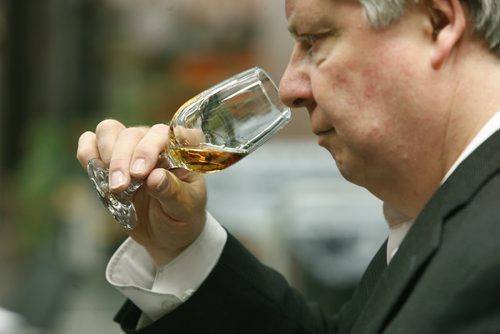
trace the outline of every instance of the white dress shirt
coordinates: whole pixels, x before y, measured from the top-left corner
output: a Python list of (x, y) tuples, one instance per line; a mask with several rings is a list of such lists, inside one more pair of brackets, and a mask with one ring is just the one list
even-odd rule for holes
[[(186, 300), (202, 283), (217, 263), (227, 239), (227, 233), (209, 213), (204, 230), (196, 240), (176, 258), (172, 262), (157, 270), (151, 258), (144, 248), (129, 238), (122, 244), (112, 257), (106, 270), (106, 277), (109, 282), (137, 305), (143, 312), (143, 316), (140, 321), (139, 328), (150, 322), (158, 319), (172, 310)], [(384, 205), (384, 215), (390, 227), (387, 251), (388, 264), (397, 251), (402, 241), (413, 224), (413, 220), (404, 216), (392, 208)], [(500, 128), (500, 112), (497, 112), (484, 126), (472, 140), (447, 173), (441, 183), (445, 181), (464, 159), (470, 155), (475, 149), (496, 131)]]
[(176, 258), (157, 270), (152, 259), (143, 247), (130, 238), (125, 241), (113, 255), (106, 269), (106, 278), (109, 282), (143, 311), (143, 316), (139, 323), (139, 328), (171, 311), (187, 299), (203, 282), (217, 263), (227, 239), (227, 233), (211, 215), (207, 213), (207, 219), (204, 229), (198, 238)]

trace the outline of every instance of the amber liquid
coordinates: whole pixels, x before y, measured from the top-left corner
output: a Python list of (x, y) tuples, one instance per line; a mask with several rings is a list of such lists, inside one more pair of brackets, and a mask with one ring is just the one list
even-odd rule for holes
[(243, 150), (229, 149), (217, 146), (205, 144), (193, 147), (185, 146), (171, 148), (172, 154), (177, 161), (181, 161), (189, 170), (201, 173), (214, 173), (233, 165), (247, 155), (247, 152)]

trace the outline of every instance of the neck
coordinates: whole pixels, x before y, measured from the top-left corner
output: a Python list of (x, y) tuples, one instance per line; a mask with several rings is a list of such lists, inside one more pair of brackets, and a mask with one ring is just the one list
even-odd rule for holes
[[(432, 148), (433, 153), (429, 155), (429, 161), (425, 163), (419, 169), (415, 169), (400, 178), (397, 191), (388, 192), (381, 197), (386, 203), (410, 218), (414, 218), (418, 215), (432, 195), (437, 190), (448, 171), (468, 145), (481, 129), (496, 112), (500, 110), (500, 94), (498, 94), (498, 83), (500, 83), (500, 58), (487, 52), (483, 49), (478, 51), (467, 50), (462, 58), (458, 57), (446, 68), (440, 69), (441, 83), (436, 91), (436, 95), (440, 95), (439, 102), (436, 108), (436, 112), (443, 112), (447, 117), (442, 130), (442, 140), (440, 147)], [(449, 87), (451, 82), (455, 83), (453, 87)], [(419, 175), (418, 179), (415, 175)]]
[(467, 146), (481, 129), (496, 112), (500, 110), (500, 94), (498, 94), (498, 85), (500, 82), (500, 58), (488, 53), (483, 52), (477, 53), (464, 59), (461, 71), (455, 71), (454, 78), (456, 85), (448, 107), (448, 126), (446, 132), (443, 149), (443, 158), (442, 178), (444, 176)]

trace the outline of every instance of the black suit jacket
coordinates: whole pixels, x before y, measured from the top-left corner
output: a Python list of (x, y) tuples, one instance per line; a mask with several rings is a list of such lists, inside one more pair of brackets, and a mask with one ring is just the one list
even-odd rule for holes
[(190, 299), (172, 312), (144, 329), (134, 332), (141, 311), (128, 300), (115, 318), (127, 333), (327, 333), (419, 333), (500, 333), (500, 132), (497, 132), (468, 157), (432, 197), (413, 225), (390, 264), (386, 264), (384, 243), (368, 267), (351, 299), (336, 316), (325, 315), (316, 307), (306, 302), (301, 295), (287, 284), (280, 274), (260, 263), (230, 235), (218, 263), (207, 279)]

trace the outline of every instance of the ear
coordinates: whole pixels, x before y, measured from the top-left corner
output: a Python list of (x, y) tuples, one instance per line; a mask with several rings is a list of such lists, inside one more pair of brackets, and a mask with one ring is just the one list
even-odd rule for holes
[(464, 34), (466, 25), (466, 20), (464, 8), (459, 0), (431, 0), (432, 22), (434, 30), (433, 35), (435, 48), (431, 60), (432, 68), (439, 69), (448, 58), (453, 48), (457, 45)]

